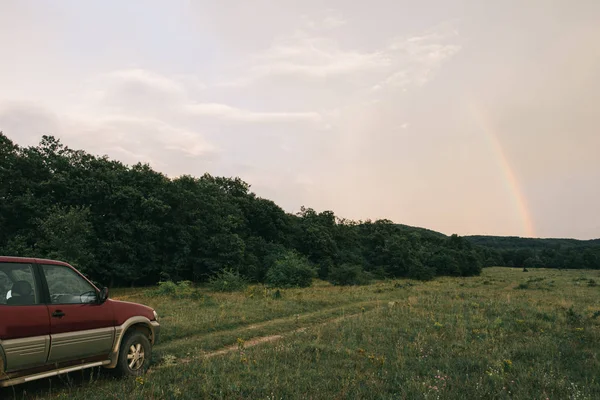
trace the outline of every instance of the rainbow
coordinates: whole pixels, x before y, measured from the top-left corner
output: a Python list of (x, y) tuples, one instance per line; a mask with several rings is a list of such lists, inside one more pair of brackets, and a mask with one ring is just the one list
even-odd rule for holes
[(500, 141), (495, 133), (491, 123), (480, 103), (476, 102), (469, 102), (470, 110), (479, 129), (484, 133), (490, 144), (498, 160), (504, 176), (507, 188), (513, 198), (516, 211), (519, 215), (523, 225), (523, 232), (525, 237), (535, 237), (535, 233), (533, 221), (527, 205), (527, 203), (513, 169), (510, 164), (508, 158)]

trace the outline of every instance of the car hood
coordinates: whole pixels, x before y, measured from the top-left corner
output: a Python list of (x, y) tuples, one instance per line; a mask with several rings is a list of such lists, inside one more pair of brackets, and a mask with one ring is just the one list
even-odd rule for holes
[(148, 306), (142, 304), (120, 300), (108, 299), (112, 306), (114, 312), (115, 318), (117, 322), (121, 322), (135, 316), (142, 316), (147, 318), (150, 320), (154, 320), (154, 309)]

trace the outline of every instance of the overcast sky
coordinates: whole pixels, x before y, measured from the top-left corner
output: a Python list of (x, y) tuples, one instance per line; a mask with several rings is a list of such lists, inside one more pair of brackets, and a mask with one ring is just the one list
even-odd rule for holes
[(294, 213), (303, 205), (352, 219), (383, 218), (449, 233), (589, 238), (600, 238), (600, 0), (559, 1), (363, 0), (148, 1), (0, 0), (0, 130), (20, 145), (35, 145), (44, 133), (56, 136), (69, 146), (129, 163), (146, 162), (173, 178), (181, 174), (239, 176), (252, 185), (252, 190)]

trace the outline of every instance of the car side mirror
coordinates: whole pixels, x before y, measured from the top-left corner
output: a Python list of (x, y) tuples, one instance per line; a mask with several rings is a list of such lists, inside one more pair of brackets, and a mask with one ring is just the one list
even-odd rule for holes
[(103, 287), (100, 291), (98, 295), (98, 302), (99, 304), (103, 304), (108, 298), (109, 293), (107, 287)]

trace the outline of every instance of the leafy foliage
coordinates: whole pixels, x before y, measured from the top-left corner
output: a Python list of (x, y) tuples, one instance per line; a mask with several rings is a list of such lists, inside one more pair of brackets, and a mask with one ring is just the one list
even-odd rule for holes
[(409, 270), (409, 277), (415, 279), (425, 281), (433, 280), (436, 275), (436, 272), (434, 268), (426, 266), (421, 266), (417, 264), (412, 264)]
[(150, 295), (155, 296), (166, 296), (175, 299), (199, 299), (204, 296), (194, 287), (192, 282), (186, 281), (174, 282), (169, 280), (167, 281), (162, 281), (158, 282), (158, 288), (150, 291)]
[(209, 287), (214, 291), (227, 292), (240, 291), (245, 289), (248, 285), (248, 280), (244, 277), (237, 271), (227, 268), (218, 272), (210, 278), (209, 283)]
[(465, 238), (477, 248), (485, 266), (505, 266), (523, 268), (589, 269), (600, 269), (600, 239), (590, 240), (560, 239), (538, 239), (514, 237), (470, 236)]
[(281, 256), (276, 262), (274, 266), (269, 269), (266, 278), (266, 283), (273, 287), (285, 288), (296, 287), (308, 287), (312, 285), (312, 280), (316, 275), (316, 271), (305, 258), (292, 251)]
[(68, 208), (52, 207), (47, 218), (39, 222), (39, 228), (41, 236), (37, 244), (40, 252), (46, 255), (50, 258), (58, 259), (66, 261), (85, 272), (86, 268), (94, 263), (94, 257), (91, 247), (91, 243), (93, 236), (93, 228), (89, 221), (90, 213), (88, 208), (76, 206)]
[(334, 285), (344, 286), (357, 285), (365, 285), (371, 283), (370, 274), (365, 272), (360, 265), (352, 264), (343, 264), (338, 266), (334, 266), (329, 272), (328, 281)]

